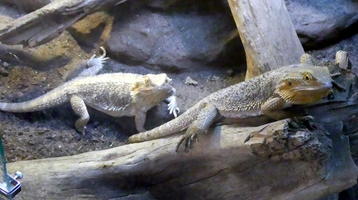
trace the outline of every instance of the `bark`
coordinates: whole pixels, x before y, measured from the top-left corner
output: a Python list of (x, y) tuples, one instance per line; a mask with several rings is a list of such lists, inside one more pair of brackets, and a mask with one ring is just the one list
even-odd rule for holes
[(9, 45), (20, 44), (32, 47), (40, 45), (45, 43), (56, 37), (66, 29), (85, 16), (96, 11), (120, 4), (127, 0), (62, 0), (60, 1), (54, 1), (39, 9), (21, 17), (4, 27), (0, 28), (0, 41), (5, 44), (11, 44)]
[(299, 58), (304, 52), (303, 48), (296, 33), (285, 5), (284, 0), (277, 0), (273, 1), (267, 0), (228, 0), (229, 4), (241, 38), (246, 54), (247, 68), (246, 79), (249, 79), (262, 73), (283, 66), (291, 64), (299, 63)]
[(304, 199), (316, 199), (331, 193), (340, 191), (355, 184), (358, 172), (350, 156), (347, 138), (341, 137), (337, 140), (330, 140), (325, 130), (314, 127), (306, 121), (283, 120), (257, 127), (245, 128), (224, 125), (216, 127), (208, 137), (202, 137), (191, 153), (175, 153), (175, 147), (180, 137), (166, 138), (142, 143), (126, 145), (106, 150), (86, 153), (74, 156), (10, 163), (9, 167), (10, 171), (20, 170), (26, 175), (22, 181), (23, 189), (16, 199), (126, 199), (130, 197), (165, 199)]

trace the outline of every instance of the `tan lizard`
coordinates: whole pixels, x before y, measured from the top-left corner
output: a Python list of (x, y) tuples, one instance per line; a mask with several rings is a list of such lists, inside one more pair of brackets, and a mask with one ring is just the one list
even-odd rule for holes
[[(73, 111), (80, 117), (75, 123), (75, 127), (77, 131), (84, 133), (85, 127), (90, 118), (86, 108), (88, 106), (114, 117), (129, 116), (134, 116), (137, 130), (144, 131), (144, 125), (146, 117), (146, 113), (149, 109), (172, 96), (175, 90), (170, 84), (171, 81), (166, 74), (150, 74), (144, 75), (128, 73), (113, 73), (109, 74), (103, 74), (94, 76), (78, 77), (56, 88), (41, 96), (29, 101), (18, 103), (4, 103), (0, 102), (0, 110), (8, 112), (30, 112), (43, 110), (52, 107), (68, 102), (71, 104)], [(174, 100), (168, 104), (170, 112), (176, 115), (177, 108)]]
[(330, 73), (327, 67), (320, 67), (305, 63), (287, 66), (265, 73), (250, 80), (236, 84), (213, 93), (201, 100), (177, 118), (170, 121), (158, 127), (148, 131), (134, 135), (129, 138), (130, 143), (146, 141), (171, 135), (181, 131), (187, 129), (185, 134), (178, 144), (177, 149), (184, 143), (186, 149), (191, 148), (193, 144), (197, 139), (198, 135), (207, 132), (208, 128), (220, 117), (235, 119), (243, 119), (256, 116), (265, 115), (275, 119), (282, 117), (284, 113), (283, 109), (295, 104), (309, 104), (314, 103), (327, 96), (332, 88)]

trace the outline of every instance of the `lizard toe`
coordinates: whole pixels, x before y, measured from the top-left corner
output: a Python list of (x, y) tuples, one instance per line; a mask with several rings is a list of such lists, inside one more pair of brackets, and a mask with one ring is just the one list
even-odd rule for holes
[(180, 152), (182, 150), (185, 152), (189, 152), (190, 148), (192, 145), (190, 139), (191, 136), (187, 134), (185, 134), (179, 141), (176, 147), (176, 152)]
[(182, 137), (179, 141), (176, 147), (176, 152), (179, 152), (180, 147), (185, 140), (185, 136), (182, 136)]
[(176, 148), (176, 152), (179, 152), (180, 149), (183, 148), (184, 152), (188, 152), (195, 146), (193, 145), (199, 141), (199, 136), (201, 132), (199, 131), (195, 131), (192, 129), (188, 129), (187, 133), (182, 137), (178, 143)]
[(83, 126), (76, 123), (75, 126), (75, 130), (80, 134), (85, 135), (86, 133), (86, 126)]

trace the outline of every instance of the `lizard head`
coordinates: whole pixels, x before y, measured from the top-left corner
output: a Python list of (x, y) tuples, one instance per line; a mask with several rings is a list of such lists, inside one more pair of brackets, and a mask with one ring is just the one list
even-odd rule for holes
[(171, 96), (175, 93), (175, 88), (171, 85), (171, 81), (173, 81), (164, 73), (160, 73), (162, 74), (148, 74), (143, 76), (143, 80), (136, 82), (132, 88), (132, 92), (133, 92), (137, 95), (141, 96), (146, 99), (146, 101), (156, 104)]
[(277, 94), (287, 102), (291, 104), (309, 104), (314, 103), (318, 101), (327, 96), (331, 92), (332, 84), (332, 80), (329, 71), (327, 67), (321, 67), (310, 65), (304, 64), (296, 66), (291, 66), (287, 68), (281, 69), (283, 73), (283, 76), (278, 78), (278, 83), (275, 92)]

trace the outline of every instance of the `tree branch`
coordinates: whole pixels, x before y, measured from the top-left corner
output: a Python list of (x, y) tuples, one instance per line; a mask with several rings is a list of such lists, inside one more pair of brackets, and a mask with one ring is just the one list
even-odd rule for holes
[(5, 44), (20, 44), (32, 47), (40, 45), (49, 41), (56, 37), (60, 34), (67, 28), (85, 16), (98, 10), (107, 8), (109, 6), (114, 6), (127, 1), (125, 0), (62, 0), (60, 1), (54, 1), (39, 9), (15, 20), (0, 30), (0, 41)]

